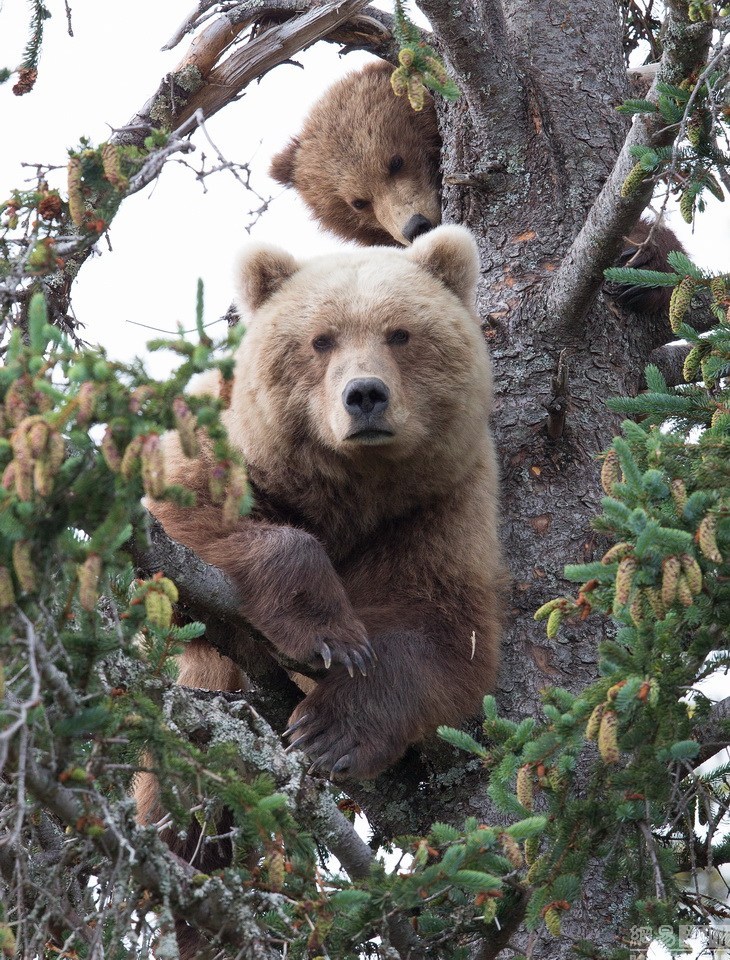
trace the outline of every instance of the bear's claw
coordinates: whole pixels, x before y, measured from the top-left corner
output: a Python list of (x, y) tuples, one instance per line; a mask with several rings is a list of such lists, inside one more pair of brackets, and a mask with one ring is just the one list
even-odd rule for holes
[(308, 715), (304, 714), (301, 718), (291, 725), (283, 732), (282, 736), (288, 737), (294, 732), (302, 727), (306, 723), (308, 719)]
[(325, 668), (328, 669), (330, 668), (332, 660), (332, 654), (329, 646), (325, 641), (320, 641), (319, 645), (320, 649), (320, 654), (323, 660)]
[(327, 642), (323, 639), (318, 639), (316, 645), (318, 654), (322, 659), (325, 669), (329, 669), (334, 661), (339, 662), (347, 671), (350, 676), (354, 678), (355, 666), (362, 676), (367, 676), (368, 666), (373, 666), (377, 658), (373, 649), (367, 637), (362, 637), (357, 649), (352, 645), (346, 646)]
[(348, 753), (338, 759), (331, 769), (330, 776), (332, 778), (338, 773), (345, 773), (351, 764), (351, 758), (349, 753)]
[(367, 669), (364, 661), (362, 657), (358, 652), (353, 650), (350, 654), (351, 660), (355, 663), (363, 677), (367, 676)]

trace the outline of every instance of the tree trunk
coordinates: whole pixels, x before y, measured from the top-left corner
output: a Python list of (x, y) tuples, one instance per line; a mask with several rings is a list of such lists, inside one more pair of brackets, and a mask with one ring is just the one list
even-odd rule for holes
[[(594, 617), (585, 627), (566, 625), (555, 640), (547, 640), (544, 624), (533, 621), (534, 611), (548, 599), (576, 589), (562, 578), (564, 565), (599, 559), (604, 551), (591, 525), (602, 500), (597, 455), (607, 448), (621, 421), (605, 407), (608, 397), (634, 395), (643, 387), (643, 371), (652, 350), (669, 339), (667, 319), (630, 316), (599, 292), (578, 325), (546, 313), (547, 286), (583, 224), (624, 143), (630, 123), (615, 108), (629, 95), (621, 47), (620, 20), (615, 2), (556, 3), (551, 0), (510, 0), (504, 24), (488, 0), (479, 5), (461, 5), (463, 15), (457, 22), (434, 1), (419, 4), (432, 21), (434, 32), (465, 94), (454, 106), (439, 104), (443, 139), (444, 221), (462, 223), (473, 231), (480, 247), (482, 274), (477, 303), (494, 362), (496, 403), (493, 422), (502, 474), (502, 536), (512, 580), (497, 697), (500, 714), (516, 721), (541, 714), (540, 689), (557, 685), (577, 692), (597, 679), (597, 646), (608, 628)], [(460, 825), (469, 814), (489, 824), (501, 819), (486, 794), (487, 778), (475, 762), (465, 776), (462, 758), (443, 750), (428, 752), (430, 787), (419, 797), (416, 787), (423, 769), (400, 767), (400, 788), (387, 776), (359, 795), (383, 836), (424, 829), (436, 819)], [(607, 946), (617, 935), (616, 909), (630, 890), (606, 889), (599, 869), (585, 887), (585, 899), (565, 916), (563, 928), (570, 938), (594, 937), (599, 929)], [(498, 36), (493, 49), (485, 51), (455, 35), (455, 21), (479, 36), (479, 24), (492, 23), (480, 36)], [(561, 957), (568, 948), (547, 935), (532, 944), (532, 957)], [(567, 370), (567, 398), (552, 389), (561, 356)], [(479, 90), (479, 73), (493, 73)]]

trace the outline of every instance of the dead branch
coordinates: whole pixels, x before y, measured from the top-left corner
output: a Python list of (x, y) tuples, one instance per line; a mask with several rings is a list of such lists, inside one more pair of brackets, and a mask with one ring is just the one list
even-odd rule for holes
[[(263, 908), (272, 906), (278, 894), (232, 887), (223, 877), (208, 878), (203, 891), (191, 881), (198, 870), (170, 852), (153, 829), (134, 827), (123, 813), (117, 817), (94, 789), (86, 785), (82, 795), (58, 782), (53, 773), (40, 768), (31, 754), (19, 757), (16, 746), (14, 760), (23, 768), (26, 789), (65, 825), (75, 830), (85, 817), (96, 816), (105, 823), (104, 833), (94, 839), (95, 846), (112, 861), (127, 861), (132, 874), (156, 902), (168, 901), (175, 915), (226, 944), (256, 946), (244, 955), (266, 960), (279, 956), (255, 920)], [(306, 765), (300, 753), (285, 754), (281, 740), (261, 714), (241, 696), (171, 687), (163, 695), (165, 718), (182, 733), (203, 744), (223, 736), (236, 743), (245, 764), (272, 776), (299, 823), (329, 847), (352, 879), (366, 877), (375, 857), (336, 805), (325, 781), (306, 776)], [(394, 915), (387, 920), (390, 941), (402, 959), (423, 957), (420, 942), (405, 919)], [(116, 683), (134, 682), (125, 674), (127, 666), (123, 657), (108, 666)], [(258, 900), (268, 898), (273, 902), (265, 905)], [(0, 858), (0, 867), (12, 868)], [(55, 833), (51, 845), (58, 846)]]
[[(360, 15), (368, 0), (335, 0), (303, 13), (301, 3), (296, 0), (279, 0), (268, 4), (241, 3), (222, 14), (193, 39), (186, 54), (153, 95), (114, 139), (121, 143), (137, 143), (145, 138), (145, 127), (165, 125), (176, 127), (201, 110), (204, 118), (210, 117), (238, 97), (247, 85), (319, 40), (327, 39), (353, 47), (385, 51), (390, 35), (385, 16), (369, 8), (365, 17)], [(237, 46), (226, 60), (218, 61), (242, 32), (255, 24), (277, 24)]]
[(183, 38), (186, 34), (190, 33), (199, 26), (202, 20), (211, 7), (215, 6), (218, 0), (200, 0), (186, 17), (175, 31), (169, 40), (165, 43), (161, 49), (163, 51), (173, 49)]
[(187, 106), (180, 119), (186, 119), (197, 109), (202, 109), (205, 118), (211, 116), (233, 100), (243, 88), (298, 52), (304, 50), (333, 31), (362, 10), (367, 0), (335, 0), (311, 10), (294, 20), (268, 30), (239, 50), (234, 51), (228, 59), (215, 68), (208, 74), (206, 83)]
[[(352, 49), (367, 49), (384, 56), (396, 56), (390, 29), (392, 17), (366, 5), (367, 0), (335, 0), (303, 13), (301, 0), (279, 0), (261, 5), (252, 1), (233, 5), (195, 37), (176, 69), (163, 79), (157, 90), (123, 127), (115, 131), (109, 142), (121, 145), (141, 146), (152, 128), (166, 128), (172, 131), (168, 145), (150, 156), (144, 168), (132, 181), (136, 191), (156, 178), (171, 154), (192, 150), (186, 139), (203, 120), (238, 98), (247, 85), (319, 40), (327, 40)], [(53, 321), (73, 332), (73, 325), (67, 320), (71, 291), (70, 275), (75, 278), (94, 247), (97, 236), (71, 237), (70, 250), (57, 248), (57, 253), (67, 260), (64, 274), (54, 274), (44, 279)], [(274, 24), (244, 44), (239, 43), (226, 61), (219, 63), (220, 58), (245, 30), (261, 24)], [(201, 0), (174, 36), (200, 23), (210, 5)], [(12, 297), (19, 297), (14, 284)]]

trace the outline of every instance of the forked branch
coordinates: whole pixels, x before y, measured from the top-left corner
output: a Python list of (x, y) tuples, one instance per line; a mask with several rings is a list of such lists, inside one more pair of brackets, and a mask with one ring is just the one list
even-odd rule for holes
[[(585, 223), (554, 276), (547, 294), (547, 326), (556, 330), (574, 327), (581, 322), (590, 303), (603, 281), (603, 271), (614, 262), (622, 238), (630, 232), (651, 198), (653, 184), (646, 182), (625, 198), (621, 198), (621, 187), (636, 161), (629, 151), (635, 146), (666, 147), (673, 142), (678, 129), (668, 125), (660, 115), (642, 115), (636, 117), (614, 167), (591, 209)], [(677, 83), (705, 64), (711, 37), (711, 25), (690, 24), (686, 4), (673, 0), (667, 6), (667, 23), (664, 50), (658, 73), (646, 99), (656, 99), (656, 84), (658, 80)]]

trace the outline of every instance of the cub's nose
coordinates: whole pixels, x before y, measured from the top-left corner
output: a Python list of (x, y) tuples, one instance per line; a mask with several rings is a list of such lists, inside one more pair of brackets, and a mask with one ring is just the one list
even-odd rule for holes
[(415, 214), (410, 218), (402, 229), (402, 233), (408, 242), (412, 242), (417, 237), (429, 231), (434, 228), (434, 224), (424, 216), (420, 214)]
[(388, 406), (390, 391), (384, 382), (378, 378), (356, 378), (348, 382), (343, 391), (342, 398), (345, 408), (351, 416), (358, 417), (382, 414)]

